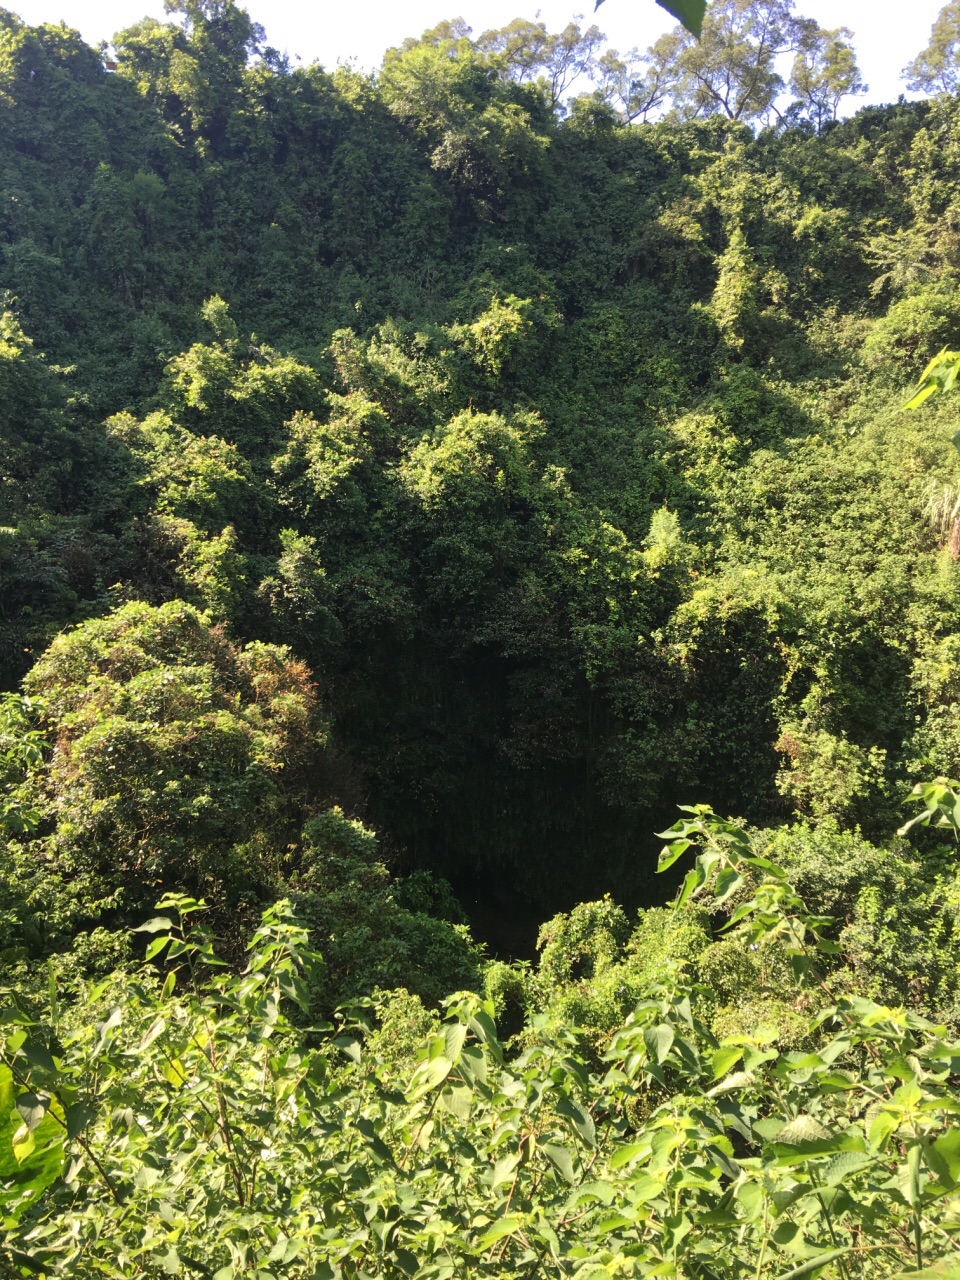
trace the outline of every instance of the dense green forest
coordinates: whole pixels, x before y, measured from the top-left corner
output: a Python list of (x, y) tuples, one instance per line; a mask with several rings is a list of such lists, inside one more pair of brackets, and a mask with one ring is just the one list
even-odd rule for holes
[[(376, 75), (291, 64), (232, 0), (183, 0), (164, 24), (148, 18), (95, 50), (61, 24), (32, 28), (0, 9), (0, 1259), (0, 1277), (163, 1276), (319, 1280), (671, 1276), (683, 1280), (954, 1276), (960, 1251), (960, 707), (960, 398), (945, 393), (904, 409), (924, 365), (960, 340), (960, 4), (949, 4), (906, 74), (928, 97), (836, 118), (840, 99), (863, 89), (847, 31), (823, 31), (782, 0), (717, 0), (698, 40), (678, 27), (643, 56), (608, 50), (595, 27), (552, 35), (534, 21), (476, 35), (458, 19), (388, 52)], [(949, 392), (959, 367), (955, 353), (928, 385)]]

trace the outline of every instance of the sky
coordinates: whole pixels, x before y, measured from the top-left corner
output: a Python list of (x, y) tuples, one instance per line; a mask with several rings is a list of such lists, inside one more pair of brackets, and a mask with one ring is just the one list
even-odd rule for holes
[[(623, 53), (635, 46), (643, 49), (676, 24), (653, 0), (607, 0), (595, 14), (589, 4), (578, 7), (575, 0), (521, 0), (325, 0), (249, 0), (244, 6), (266, 30), (268, 43), (305, 63), (316, 61), (331, 69), (340, 61), (368, 70), (379, 66), (384, 50), (449, 18), (462, 17), (478, 32), (504, 25), (516, 17), (540, 17), (551, 30), (559, 30), (577, 14), (584, 14), (585, 24), (596, 23), (607, 36), (609, 44)], [(906, 89), (900, 79), (901, 69), (928, 43), (930, 30), (944, 0), (796, 0), (796, 13), (816, 19), (823, 27), (847, 26), (853, 31), (859, 64), (870, 91), (851, 105), (894, 101)], [(79, 30), (87, 42), (96, 45), (144, 16), (164, 17), (162, 0), (3, 0), (4, 5), (30, 24), (63, 21)]]

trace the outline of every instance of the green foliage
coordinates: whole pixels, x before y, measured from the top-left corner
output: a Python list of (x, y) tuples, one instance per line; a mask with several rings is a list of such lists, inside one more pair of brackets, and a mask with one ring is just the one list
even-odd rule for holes
[[(0, 703), (0, 971), (10, 986), (0, 1017), (0, 1270), (11, 1275), (189, 1275), (310, 1278), (501, 1276), (884, 1279), (952, 1257), (957, 1227), (958, 826), (960, 534), (950, 391), (956, 375), (960, 106), (948, 99), (832, 117), (859, 77), (845, 37), (797, 17), (789, 3), (713, 5), (697, 45), (675, 30), (640, 60), (603, 49), (599, 31), (519, 21), (476, 38), (457, 20), (391, 51), (377, 77), (289, 66), (238, 7), (204, 0), (116, 37), (116, 75), (73, 33), (0, 15), (0, 153), (6, 310), (0, 326), (0, 661), (7, 694)], [(699, 805), (670, 834), (663, 869), (694, 853), (674, 907), (652, 882), (655, 849), (641, 837), (686, 793), (742, 814), (749, 827)], [(793, 51), (796, 107), (756, 137), (748, 126), (785, 107), (778, 49)], [(528, 953), (540, 918), (539, 959), (487, 962), (466, 928), (465, 906), (503, 956)], [(932, 775), (904, 839), (887, 841), (904, 789)], [(593, 74), (598, 93), (565, 107), (572, 75)], [(931, 356), (911, 407), (900, 413), (900, 387)], [(162, 893), (161, 916), (127, 936)]]
[[(925, 770), (954, 772), (953, 696), (927, 694), (919, 671), (955, 631), (954, 523), (933, 530), (924, 511), (930, 486), (952, 492), (958, 479), (939, 448), (943, 422), (899, 415), (890, 388), (953, 336), (960, 137), (955, 103), (906, 104), (824, 126), (855, 72), (841, 34), (821, 30), (785, 5), (742, 5), (712, 7), (699, 44), (675, 30), (644, 61), (606, 51), (596, 28), (519, 21), (475, 37), (455, 20), (391, 51), (377, 77), (288, 66), (236, 5), (195, 6), (117, 36), (115, 75), (68, 30), (3, 19), (3, 265), (17, 299), (4, 323), (0, 566), (2, 681), (11, 690), (57, 633), (137, 599), (158, 607), (179, 599), (230, 626), (237, 641), (288, 645), (320, 682), (334, 745), (310, 802), (356, 814), (382, 834), (390, 865), (516, 887), (544, 918), (585, 895), (652, 902), (652, 850), (636, 843), (683, 793), (709, 797), (760, 824), (835, 812), (876, 836), (892, 824), (896, 789)], [(789, 44), (805, 109), (756, 137), (743, 122), (787, 106), (771, 49)], [(586, 67), (598, 91), (567, 110), (570, 76)], [(656, 125), (621, 129), (611, 94), (631, 119), (677, 111)], [(776, 743), (801, 742), (804, 767), (787, 768)]]
[(293, 904), (325, 959), (312, 998), (317, 1007), (327, 1011), (344, 1002), (368, 994), (375, 986), (403, 987), (434, 1006), (449, 990), (478, 986), (480, 954), (464, 924), (447, 920), (437, 912), (438, 903), (449, 911), (452, 905), (440, 886), (428, 896), (423, 880), (404, 890), (404, 882), (392, 883), (387, 867), (377, 857), (376, 837), (356, 820), (348, 820), (338, 808), (313, 817), (304, 829), (299, 869), (293, 881)]
[(864, 358), (871, 367), (906, 371), (930, 360), (949, 343), (955, 342), (960, 326), (960, 299), (952, 292), (944, 292), (940, 288), (921, 291), (894, 304), (883, 318), (877, 321), (864, 346)]
[(904, 70), (904, 78), (910, 90), (931, 93), (955, 93), (958, 85), (958, 47), (960, 43), (960, 7), (954, 1), (943, 6), (931, 30), (931, 37), (928, 45)]
[(315, 692), (304, 667), (284, 650), (258, 642), (238, 647), (190, 606), (177, 602), (157, 608), (134, 603), (60, 637), (29, 675), (29, 690), (39, 697), (40, 725), (57, 725), (57, 745), (42, 770), (34, 770), (31, 796), (45, 820), (26, 856), (45, 854), (69, 918), (95, 918), (103, 909), (137, 912), (163, 885), (205, 894), (234, 932), (251, 906), (270, 894), (284, 849), (296, 832), (319, 743)]
[[(119, 978), (96, 989), (82, 1021), (60, 1009), (54, 987), (35, 1005), (7, 1001), (1, 1069), (8, 1154), (0, 1164), (6, 1232), (1, 1255), (10, 1274), (63, 1275), (193, 1271), (218, 1276), (410, 1275), (681, 1275), (700, 1270), (756, 1279), (826, 1273), (893, 1278), (909, 1268), (946, 1267), (954, 1256), (952, 1204), (960, 1177), (951, 1076), (959, 1053), (945, 1026), (831, 987), (831, 919), (811, 912), (782, 867), (756, 852), (744, 831), (700, 806), (669, 832), (664, 867), (695, 846), (698, 854), (674, 910), (692, 895), (714, 909), (750, 881), (752, 896), (733, 911), (733, 933), (752, 946), (776, 946), (793, 964), (780, 989), (782, 1003), (793, 1001), (807, 1044), (785, 1048), (762, 1026), (720, 1038), (702, 1021), (704, 991), (680, 969), (668, 971), (606, 1041), (599, 1070), (583, 1060), (580, 1031), (540, 1020), (534, 1044), (511, 1058), (498, 1039), (490, 1004), (466, 992), (450, 997), (442, 1025), (423, 1018), (408, 995), (380, 993), (335, 1028), (297, 1029), (289, 1014), (306, 1008), (317, 956), (286, 902), (268, 909), (250, 943), (245, 971), (237, 976), (219, 962), (192, 898), (167, 897), (141, 931), (167, 967), (165, 980)], [(412, 1019), (425, 1035), (415, 1063), (397, 1015)], [(814, 1000), (824, 986), (829, 1004), (818, 1012)]]
[(703, 21), (707, 6), (705, 0), (672, 0), (668, 3), (663, 0), (656, 0), (659, 4), (680, 21), (686, 29), (699, 38), (701, 34)]
[(960, 356), (955, 352), (949, 351), (944, 347), (930, 362), (921, 375), (916, 390), (904, 407), (908, 409), (916, 409), (933, 395), (945, 393), (954, 387), (960, 367)]
[(798, 97), (792, 114), (809, 118), (819, 133), (829, 121), (836, 120), (839, 103), (843, 97), (866, 92), (868, 87), (862, 80), (851, 43), (854, 34), (849, 28), (842, 27), (834, 30), (817, 29), (806, 35), (796, 56), (790, 78), (790, 88)]
[(795, 17), (791, 0), (774, 0), (759, 5), (755, 0), (717, 0), (706, 9), (701, 29), (681, 38), (676, 60), (677, 84), (671, 91), (674, 108), (683, 119), (720, 114), (734, 121), (750, 122), (767, 114), (785, 85), (777, 69), (778, 56), (799, 49), (812, 52), (811, 45), (822, 34), (814, 22)]
[(884, 786), (885, 752), (876, 746), (867, 750), (822, 728), (786, 723), (775, 746), (784, 758), (784, 766), (778, 774), (778, 788), (795, 803), (797, 812), (809, 815), (818, 820), (833, 815), (850, 825), (855, 825)]
[(786, 868), (811, 908), (834, 917), (841, 926), (836, 939), (840, 945), (839, 973), (846, 988), (872, 998), (897, 999), (906, 1005), (916, 1003), (943, 1019), (955, 1021), (960, 980), (952, 941), (957, 929), (957, 878), (953, 860), (927, 848), (918, 853), (899, 840), (875, 846), (856, 833), (841, 830), (836, 823), (826, 822), (812, 828), (802, 824), (763, 834), (757, 845)]
[(32, 705), (29, 699), (10, 694), (0, 696), (0, 786), (3, 798), (0, 802), (0, 831), (15, 835), (34, 830), (41, 818), (36, 810), (23, 807), (21, 800), (21, 787), (31, 772), (40, 765), (43, 756), (44, 738), (31, 722)]

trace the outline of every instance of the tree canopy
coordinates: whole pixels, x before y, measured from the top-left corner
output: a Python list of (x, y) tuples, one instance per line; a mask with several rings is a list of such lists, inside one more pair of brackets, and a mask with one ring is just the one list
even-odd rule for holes
[(910, 90), (928, 93), (955, 93), (960, 82), (960, 5), (953, 1), (944, 6), (933, 25), (929, 45), (905, 68), (904, 78)]

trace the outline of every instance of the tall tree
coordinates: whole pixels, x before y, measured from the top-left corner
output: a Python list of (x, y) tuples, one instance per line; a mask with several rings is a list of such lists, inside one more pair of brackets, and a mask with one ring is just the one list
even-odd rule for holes
[(601, 88), (604, 97), (616, 107), (625, 122), (646, 121), (660, 113), (668, 101), (677, 79), (677, 59), (683, 43), (683, 33), (678, 30), (664, 35), (641, 57), (635, 48), (622, 58), (616, 50), (607, 50), (598, 62)]
[(571, 22), (559, 33), (549, 33), (543, 21), (530, 21), (518, 18), (503, 28), (490, 30), (482, 34), (476, 42), (478, 49), (493, 56), (505, 77), (518, 82), (531, 81), (541, 83), (547, 91), (552, 109), (559, 107), (567, 93), (579, 78), (595, 75), (598, 64), (597, 59), (600, 48), (606, 38), (595, 24), (584, 31), (576, 22)]
[(931, 93), (956, 93), (960, 84), (960, 0), (952, 0), (940, 12), (932, 28), (929, 45), (904, 69), (902, 75), (911, 91)]
[(806, 27), (792, 67), (790, 88), (797, 96), (794, 114), (811, 120), (819, 134), (828, 121), (835, 120), (840, 101), (846, 96), (865, 93), (868, 88), (862, 79), (851, 42), (853, 33), (846, 27), (829, 30), (819, 28), (812, 20)]
[(766, 115), (786, 86), (776, 67), (779, 56), (799, 50), (808, 24), (794, 16), (792, 0), (718, 0), (707, 9), (699, 42), (690, 34), (681, 33), (677, 63), (678, 79), (672, 97), (679, 116), (689, 119), (722, 114), (731, 120), (746, 123)]

